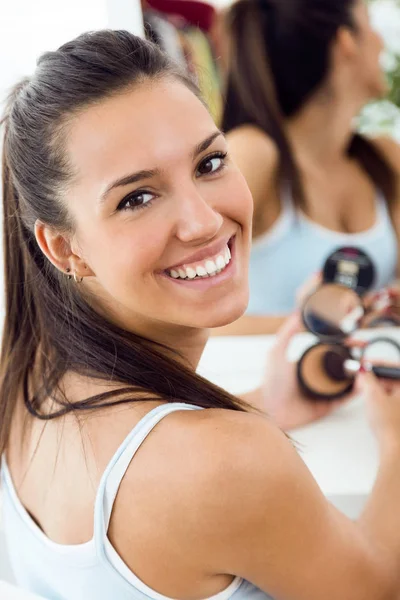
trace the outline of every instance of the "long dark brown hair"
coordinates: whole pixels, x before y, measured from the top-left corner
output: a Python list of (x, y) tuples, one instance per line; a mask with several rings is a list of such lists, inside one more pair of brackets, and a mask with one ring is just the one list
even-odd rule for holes
[[(71, 174), (65, 151), (65, 125), (78, 111), (146, 80), (167, 77), (176, 78), (198, 95), (197, 87), (182, 74), (158, 47), (127, 32), (106, 30), (86, 34), (41, 57), (33, 77), (20, 83), (11, 94), (4, 118), (3, 182), (5, 278), (5, 319), (2, 344), (0, 382), (0, 455), (6, 448), (17, 399), (22, 393), (28, 413), (40, 419), (53, 419), (72, 411), (86, 410), (133, 401), (137, 398), (163, 400), (169, 402), (183, 401), (206, 408), (245, 409), (244, 403), (196, 374), (166, 348), (116, 326), (97, 313), (89, 304), (77, 286), (51, 264), (39, 248), (34, 233), (36, 219), (63, 232), (73, 231), (73, 226), (63, 199)], [(72, 403), (61, 389), (60, 382), (66, 372), (73, 372), (110, 383), (115, 389)], [(55, 408), (51, 414), (42, 414), (42, 402), (51, 397)]]
[[(284, 120), (294, 116), (324, 83), (329, 71), (331, 46), (340, 27), (344, 26), (356, 31), (353, 15), (355, 0), (239, 0), (226, 12), (225, 27), (229, 41), (230, 53), (222, 128), (227, 132), (244, 124), (255, 125), (268, 134), (276, 144), (279, 151), (279, 180), (289, 182), (295, 202), (304, 206), (305, 200), (300, 171), (285, 131)], [(349, 144), (348, 153), (359, 161), (367, 173), (384, 193), (389, 204), (395, 197), (396, 183), (394, 173), (374, 144), (356, 133)]]

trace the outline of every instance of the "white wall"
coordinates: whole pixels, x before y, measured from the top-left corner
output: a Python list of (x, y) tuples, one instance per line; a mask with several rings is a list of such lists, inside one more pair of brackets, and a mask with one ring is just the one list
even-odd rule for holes
[(139, 0), (107, 0), (108, 26), (113, 29), (128, 29), (134, 33), (143, 36), (144, 32), (143, 28), (142, 13)]
[(0, 0), (1, 7), (0, 12), (0, 103), (3, 102), (6, 90), (20, 78), (25, 75), (29, 75), (34, 70), (36, 59), (43, 51), (55, 49), (63, 43), (85, 31), (106, 27), (125, 28), (140, 34), (142, 30), (139, 0)]

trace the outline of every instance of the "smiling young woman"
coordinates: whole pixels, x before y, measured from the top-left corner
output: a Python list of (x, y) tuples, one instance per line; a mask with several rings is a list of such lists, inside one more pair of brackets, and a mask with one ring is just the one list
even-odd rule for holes
[[(9, 550), (18, 583), (42, 595), (67, 600), (195, 599), (246, 600), (278, 599), (319, 600), (335, 589), (334, 596), (356, 600), (386, 600), (397, 598), (400, 555), (400, 485), (396, 476), (400, 465), (400, 392), (394, 386), (390, 397), (369, 377), (360, 378), (371, 406), (382, 455), (380, 474), (368, 505), (358, 524), (348, 520), (327, 502), (285, 435), (265, 415), (198, 376), (195, 370), (210, 328), (231, 322), (244, 312), (248, 297), (247, 275), (251, 232), (252, 200), (242, 175), (228, 157), (225, 139), (216, 128), (194, 85), (179, 73), (156, 47), (124, 31), (103, 31), (83, 36), (40, 58), (35, 75), (14, 90), (5, 117), (3, 188), (6, 277), (6, 315), (1, 362), (0, 415), (2, 506)], [(282, 400), (295, 394), (292, 378), (281, 368), (290, 327), (279, 337), (264, 395)]]

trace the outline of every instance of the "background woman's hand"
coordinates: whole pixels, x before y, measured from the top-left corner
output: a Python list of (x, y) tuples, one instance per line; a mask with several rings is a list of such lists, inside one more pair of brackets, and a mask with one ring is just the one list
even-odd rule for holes
[(366, 401), (369, 418), (371, 426), (376, 436), (381, 449), (400, 445), (400, 382), (389, 380), (380, 380), (371, 372), (360, 373), (357, 382), (357, 390), (362, 393)]
[(350, 394), (341, 400), (331, 401), (313, 401), (306, 397), (302, 392), (298, 383), (296, 371), (298, 363), (289, 361), (287, 355), (288, 347), (293, 337), (302, 330), (300, 318), (297, 314), (288, 319), (278, 332), (273, 345), (268, 353), (264, 378), (261, 390), (260, 406), (283, 430), (288, 430), (305, 425), (330, 414), (354, 394)]

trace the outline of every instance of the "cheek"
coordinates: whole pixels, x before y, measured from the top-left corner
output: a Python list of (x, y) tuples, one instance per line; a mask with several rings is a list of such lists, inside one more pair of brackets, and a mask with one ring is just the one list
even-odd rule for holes
[(221, 204), (223, 203), (223, 212), (246, 227), (250, 227), (253, 214), (253, 201), (251, 193), (243, 175), (241, 174), (239, 170), (235, 169), (231, 174), (229, 178), (224, 182), (223, 193)]
[(110, 220), (109, 224), (94, 231), (84, 239), (85, 254), (92, 269), (105, 288), (119, 290), (131, 288), (134, 281), (136, 287), (143, 280), (152, 275), (162, 254), (165, 244), (162, 228), (149, 226), (148, 215), (143, 215), (143, 218), (118, 218), (119, 222)]
[(380, 57), (384, 47), (382, 40), (379, 35), (375, 32), (371, 30), (368, 46), (368, 51), (365, 55), (369, 57), (370, 68), (374, 68), (381, 69), (380, 62)]

